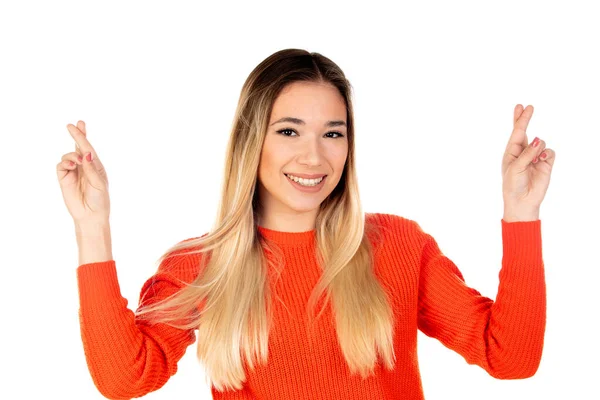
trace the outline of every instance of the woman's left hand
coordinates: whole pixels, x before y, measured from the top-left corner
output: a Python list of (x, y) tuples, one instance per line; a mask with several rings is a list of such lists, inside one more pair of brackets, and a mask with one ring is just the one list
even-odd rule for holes
[(504, 220), (508, 222), (534, 220), (539, 219), (539, 210), (549, 185), (552, 169), (555, 159), (555, 151), (547, 147), (545, 141), (536, 138), (528, 145), (526, 130), (533, 113), (533, 106), (529, 105), (524, 110), (522, 104), (517, 104), (514, 110), (514, 116), (513, 120), (514, 128), (505, 151), (502, 164), (504, 211)]

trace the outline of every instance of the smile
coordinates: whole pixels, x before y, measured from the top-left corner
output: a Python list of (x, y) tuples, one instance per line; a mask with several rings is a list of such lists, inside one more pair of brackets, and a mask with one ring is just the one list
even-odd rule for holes
[(303, 186), (309, 187), (316, 186), (325, 178), (325, 176), (315, 179), (306, 179), (293, 176), (294, 175), (285, 174), (288, 178), (289, 179)]

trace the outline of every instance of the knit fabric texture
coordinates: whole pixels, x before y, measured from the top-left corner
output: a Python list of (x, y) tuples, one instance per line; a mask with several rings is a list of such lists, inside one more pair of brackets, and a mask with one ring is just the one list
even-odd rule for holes
[[(541, 238), (541, 221), (501, 222), (503, 250), (497, 295), (494, 301), (468, 286), (456, 265), (443, 254), (432, 236), (424, 232), (416, 221), (392, 214), (365, 213), (366, 220), (383, 227), (374, 257), (374, 273), (387, 293), (395, 318), (394, 342), (395, 368), (391, 372), (378, 363), (374, 375), (363, 380), (360, 375), (350, 373), (337, 341), (330, 303), (325, 309), (315, 328), (314, 338), (306, 334), (305, 323), (307, 301), (322, 272), (316, 261), (315, 230), (304, 232), (283, 232), (257, 227), (263, 236), (278, 244), (285, 258), (282, 273), (269, 285), (277, 297), (273, 301), (274, 325), (269, 334), (268, 363), (247, 371), (247, 379), (242, 390), (220, 392), (211, 386), (213, 399), (298, 400), (313, 399), (377, 400), (388, 399), (420, 400), (424, 398), (417, 356), (417, 330), (439, 341), (462, 356), (467, 363), (479, 366), (497, 379), (522, 379), (534, 375), (541, 361), (546, 321), (546, 290)], [(177, 370), (177, 364), (189, 346), (196, 341), (196, 330), (181, 330), (162, 323), (151, 325), (137, 319), (120, 292), (115, 260), (80, 265), (77, 269), (80, 306), (79, 313), (82, 342), (91, 377), (100, 392), (109, 399), (128, 399), (145, 395), (162, 387)], [(166, 259), (142, 287), (140, 299), (156, 301), (171, 295), (193, 280), (200, 272), (198, 254)]]

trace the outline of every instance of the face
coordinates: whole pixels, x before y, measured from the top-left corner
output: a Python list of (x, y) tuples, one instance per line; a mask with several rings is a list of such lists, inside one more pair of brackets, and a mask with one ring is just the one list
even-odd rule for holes
[[(261, 200), (262, 216), (260, 224), (273, 229), (290, 230), (312, 229), (320, 204), (335, 188), (341, 177), (348, 153), (346, 109), (344, 99), (335, 87), (330, 84), (307, 82), (294, 82), (285, 87), (275, 101), (262, 150), (258, 174), (259, 195)], [(308, 180), (292, 181), (307, 175), (326, 176), (321, 182)], [(293, 118), (293, 120), (281, 121), (286, 118)], [(281, 221), (285, 221), (287, 225), (283, 226)]]

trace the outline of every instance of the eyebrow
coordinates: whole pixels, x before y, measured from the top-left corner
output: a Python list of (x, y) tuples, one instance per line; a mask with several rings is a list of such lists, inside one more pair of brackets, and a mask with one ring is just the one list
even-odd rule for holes
[[(272, 123), (271, 126), (275, 124), (284, 122), (288, 122), (300, 125), (304, 125), (307, 123), (301, 119), (293, 117), (284, 117)], [(334, 121), (329, 121), (325, 123), (325, 126), (328, 127), (343, 126), (347, 126), (345, 122), (341, 120), (332, 120)]]

